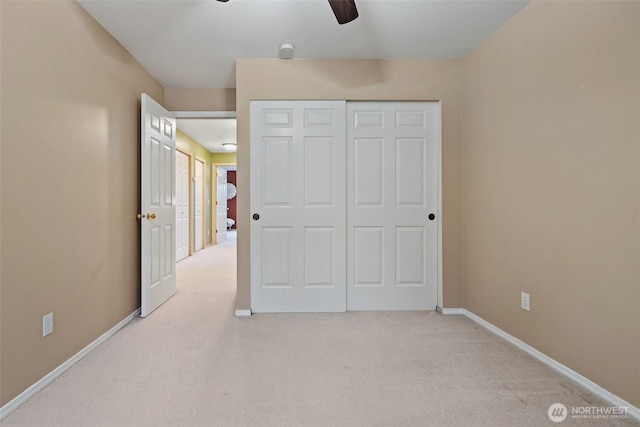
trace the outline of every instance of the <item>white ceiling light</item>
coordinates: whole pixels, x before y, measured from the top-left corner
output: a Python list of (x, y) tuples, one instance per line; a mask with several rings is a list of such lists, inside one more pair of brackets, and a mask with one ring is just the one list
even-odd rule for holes
[(234, 143), (226, 143), (222, 144), (224, 149), (228, 151), (236, 151), (237, 147), (238, 146)]
[(280, 46), (279, 51), (279, 55), (278, 55), (280, 59), (289, 59), (293, 58), (294, 52), (295, 49), (293, 45), (289, 43), (285, 43)]

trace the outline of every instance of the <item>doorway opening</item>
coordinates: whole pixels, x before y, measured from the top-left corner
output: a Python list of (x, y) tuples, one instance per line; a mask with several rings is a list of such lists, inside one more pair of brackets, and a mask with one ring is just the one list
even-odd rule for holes
[[(207, 247), (223, 241), (227, 230), (227, 209), (231, 209), (227, 203), (227, 182), (223, 186), (216, 181), (222, 167), (236, 174), (236, 152), (228, 149), (236, 145), (236, 113), (232, 111), (218, 112), (193, 112), (173, 111), (176, 117), (177, 133), (176, 145), (178, 151), (188, 158), (188, 172), (179, 162), (186, 162), (182, 156), (176, 156), (176, 201), (185, 201), (185, 206), (176, 206), (176, 224), (186, 223), (179, 232), (188, 234), (188, 238), (176, 239), (176, 254), (186, 254), (175, 258), (177, 262)], [(232, 225), (229, 229), (236, 230), (235, 214), (229, 215)], [(179, 197), (185, 191), (189, 197)], [(235, 175), (231, 186), (235, 189)], [(188, 248), (179, 247), (180, 242)], [(186, 172), (187, 179), (182, 179)], [(178, 218), (181, 213), (184, 218)]]
[(213, 238), (213, 244), (220, 244), (227, 240), (227, 233), (237, 231), (236, 201), (237, 189), (236, 185), (237, 181), (236, 179), (237, 165), (230, 163), (214, 163), (212, 166), (212, 182), (211, 187), (215, 194), (212, 198), (215, 204), (215, 218), (212, 218), (212, 229), (216, 229)]

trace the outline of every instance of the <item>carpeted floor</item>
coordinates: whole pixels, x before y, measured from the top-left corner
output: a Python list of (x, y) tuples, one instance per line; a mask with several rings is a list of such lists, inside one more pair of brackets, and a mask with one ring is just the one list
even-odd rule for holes
[(433, 312), (354, 312), (339, 314), (307, 314), (255, 315), (249, 318), (235, 318), (235, 237), (233, 232), (227, 242), (201, 251), (178, 263), (178, 293), (149, 317), (135, 320), (1, 422), (2, 426), (415, 426), (542, 426), (547, 425), (638, 426), (634, 419), (568, 419), (556, 425), (547, 417), (547, 409), (556, 401), (568, 407), (608, 406), (601, 400), (462, 316), (443, 316)]

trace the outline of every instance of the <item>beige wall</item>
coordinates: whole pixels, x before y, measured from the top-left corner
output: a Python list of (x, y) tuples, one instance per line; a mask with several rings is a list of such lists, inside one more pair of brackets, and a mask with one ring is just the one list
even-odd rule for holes
[(186, 89), (164, 88), (164, 106), (170, 111), (236, 111), (236, 91), (234, 88), (220, 89)]
[[(1, 1), (1, 10), (1, 200), (2, 257), (0, 317), (1, 321), (0, 405), (4, 404), (65, 361), (139, 307), (139, 230), (135, 217), (139, 204), (139, 99), (142, 91), (163, 102), (163, 89), (125, 50), (76, 3), (71, 1), (17, 2)], [(54, 312), (55, 333), (45, 338), (41, 336), (42, 315)]]
[(249, 241), (249, 103), (251, 99), (335, 99), (358, 100), (442, 100), (443, 236), (443, 294), (445, 307), (461, 307), (463, 303), (462, 287), (461, 230), (461, 92), (460, 88), (461, 70), (461, 60), (295, 60), (247, 59), (237, 61), (238, 175), (238, 292), (237, 305), (239, 309), (250, 309)]
[[(631, 403), (640, 407), (640, 162), (640, 2), (532, 2), (464, 60), (464, 183), (464, 264), (466, 308)], [(521, 290), (531, 294), (531, 313), (518, 308)]]

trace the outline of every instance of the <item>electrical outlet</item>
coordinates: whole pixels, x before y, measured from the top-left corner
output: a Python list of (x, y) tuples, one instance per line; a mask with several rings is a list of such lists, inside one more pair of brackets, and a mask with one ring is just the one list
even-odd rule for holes
[(522, 292), (521, 293), (521, 308), (527, 311), (530, 311), (530, 296), (528, 293)]
[(44, 316), (43, 315), (42, 324), (42, 336), (44, 337), (52, 333), (53, 333), (53, 313), (50, 313)]

